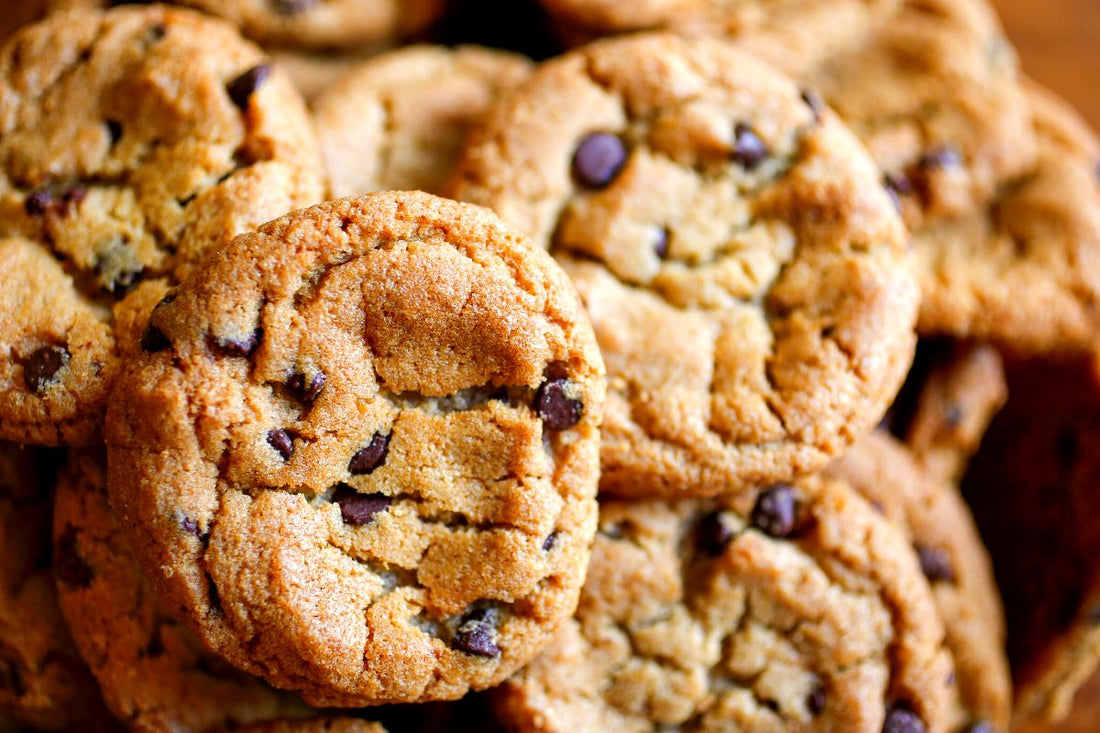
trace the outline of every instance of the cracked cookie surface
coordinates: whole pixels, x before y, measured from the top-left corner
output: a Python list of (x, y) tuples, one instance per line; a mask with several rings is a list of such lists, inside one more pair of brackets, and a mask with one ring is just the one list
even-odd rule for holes
[(1011, 680), (1004, 650), (1005, 632), (1004, 616), (989, 557), (971, 515), (955, 486), (920, 465), (904, 446), (880, 430), (861, 441), (827, 469), (830, 475), (841, 478), (893, 522), (911, 542), (922, 571), (931, 585), (936, 606), (945, 628), (945, 645), (952, 656), (955, 675), (949, 698), (948, 731), (1008, 732), (1011, 707)]
[(498, 690), (496, 701), (503, 717), (519, 731), (560, 732), (586, 730), (647, 731), (946, 731), (950, 662), (942, 647), (943, 629), (914, 554), (900, 533), (843, 483), (816, 477), (714, 500), (603, 502), (590, 571), (576, 614), (547, 651)]
[(225, 24), (185, 10), (149, 7), (60, 13), (11, 37), (0, 51), (0, 246), (16, 265), (3, 269), (0, 325), (0, 436), (33, 443), (92, 443), (99, 438), (106, 396), (123, 348), (112, 326), (134, 291), (153, 281), (176, 282), (206, 254), (238, 233), (321, 197), (323, 189), (319, 151), (302, 101), (283, 76), (266, 65), (262, 53)]
[(155, 309), (142, 340), (149, 353), (125, 368), (107, 418), (112, 501), (152, 579), (206, 642), (235, 664), (281, 687), (299, 689), (309, 703), (342, 705), (446, 699), (498, 683), (535, 655), (575, 606), (595, 528), (599, 430), (605, 387), (600, 352), (575, 290), (550, 257), (510, 231), (487, 210), (418, 193), (384, 193), (333, 202), (290, 214), (236, 239)]
[(813, 473), (877, 422), (899, 387), (912, 357), (917, 290), (904, 228), (871, 160), (834, 115), (776, 71), (719, 41), (646, 34), (594, 44), (543, 64), (527, 82), (497, 103), (465, 152), (454, 181), (455, 196), (489, 206), (551, 251), (577, 284), (593, 321), (608, 368), (609, 399), (603, 434), (601, 490), (619, 494), (703, 495)]
[(532, 62), (518, 54), (477, 47), (414, 46), (380, 56), (356, 68), (314, 101), (313, 110), (333, 197), (341, 197), (382, 190), (421, 190), (437, 194), (451, 172), (470, 128), (477, 123), (500, 91), (513, 87), (530, 73)]

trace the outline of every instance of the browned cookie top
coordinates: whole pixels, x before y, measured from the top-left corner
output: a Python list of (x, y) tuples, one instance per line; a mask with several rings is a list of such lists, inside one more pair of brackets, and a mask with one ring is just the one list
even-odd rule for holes
[(869, 157), (834, 115), (780, 74), (720, 41), (644, 34), (595, 44), (543, 64), (528, 81), (501, 99), (467, 149), (456, 178), (456, 196), (489, 206), (552, 251), (578, 285), (592, 318), (609, 371), (610, 396), (602, 450), (602, 488), (618, 494), (712, 494), (813, 472), (875, 424), (895, 394), (912, 356), (917, 293), (903, 227)]
[(66, 628), (59, 608), (53, 568), (59, 579), (82, 582), (82, 567), (51, 559), (50, 544), (51, 492), (54, 474), (63, 456), (58, 452), (41, 452), (0, 442), (0, 711), (39, 730), (66, 730), (115, 731), (95, 683)]
[(943, 649), (943, 628), (915, 556), (902, 535), (845, 485), (830, 479), (813, 478), (711, 501), (603, 502), (590, 571), (577, 613), (546, 652), (501, 688), (497, 700), (504, 718), (520, 732), (569, 733), (576, 731), (800, 731), (889, 732), (946, 731), (951, 665)]
[(45, 443), (94, 441), (101, 425), (105, 396), (117, 367), (118, 345), (112, 322), (132, 291), (144, 281), (179, 279), (207, 252), (235, 234), (321, 197), (320, 159), (304, 106), (285, 78), (268, 67), (259, 51), (226, 25), (190, 12), (155, 6), (57, 14), (16, 34), (0, 50), (0, 237), (22, 237), (0, 243), (15, 266), (0, 271), (0, 438)]
[(945, 628), (945, 645), (953, 657), (955, 673), (950, 700), (947, 730), (980, 733), (1007, 733), (1011, 708), (1011, 682), (1004, 650), (1005, 632), (1004, 617), (989, 558), (971, 516), (956, 487), (920, 465), (905, 447), (880, 430), (868, 436), (829, 468), (829, 474), (844, 480), (899, 527), (912, 544), (924, 574), (932, 586), (936, 606)]
[(234, 241), (156, 308), (142, 342), (149, 351), (123, 371), (108, 416), (112, 500), (153, 580), (206, 642), (233, 662), (279, 685), (301, 689), (308, 702), (346, 705), (451, 698), (498, 683), (534, 656), (575, 606), (595, 526), (598, 438), (604, 395), (603, 365), (589, 324), (570, 281), (547, 255), (508, 231), (490, 211), (418, 193), (384, 193), (337, 201), (290, 214)]

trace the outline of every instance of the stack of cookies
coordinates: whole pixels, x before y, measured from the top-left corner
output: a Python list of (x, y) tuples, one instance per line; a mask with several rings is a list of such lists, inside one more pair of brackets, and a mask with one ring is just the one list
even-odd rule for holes
[(987, 0), (785, 0), (775, 2), (387, 0), (187, 2), (104, 9), (102, 0), (24, 2), (0, 48), (0, 540), (0, 707), (12, 730), (269, 731), (813, 731), (1005, 733), (1061, 719), (1100, 658), (1100, 526), (1090, 513), (1100, 482), (1100, 141), (1059, 98), (1022, 77)]

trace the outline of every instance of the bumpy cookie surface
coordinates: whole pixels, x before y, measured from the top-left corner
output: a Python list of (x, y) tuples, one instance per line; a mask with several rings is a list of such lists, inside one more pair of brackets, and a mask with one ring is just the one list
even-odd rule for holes
[(13, 264), (0, 273), (3, 295), (0, 322), (0, 438), (45, 443), (94, 441), (101, 426), (105, 396), (116, 370), (119, 345), (110, 325), (133, 289), (144, 281), (181, 278), (205, 253), (240, 232), (319, 198), (322, 192), (319, 155), (304, 105), (287, 80), (267, 67), (259, 50), (240, 39), (232, 28), (189, 11), (148, 7), (58, 14), (13, 36), (0, 51), (0, 235)]
[(321, 95), (312, 107), (334, 198), (382, 190), (421, 190), (438, 193), (453, 168), (470, 128), (477, 123), (500, 91), (516, 85), (530, 73), (531, 61), (517, 54), (469, 46), (452, 49), (440, 46), (413, 46), (367, 61)]
[(994, 419), (964, 478), (963, 489), (992, 558), (996, 577), (1004, 602), (1008, 630), (1007, 645), (1015, 686), (1014, 723), (1034, 718), (1055, 719), (1065, 715), (1077, 690), (1100, 660), (1100, 570), (1095, 560), (1100, 550), (1100, 526), (1095, 509), (1100, 493), (1100, 358), (1095, 353), (1062, 361), (1042, 359), (1006, 364), (1009, 401)]
[(142, 342), (149, 351), (122, 374), (108, 418), (112, 500), (154, 580), (207, 643), (235, 663), (280, 686), (300, 689), (310, 703), (349, 705), (448, 698), (498, 683), (536, 654), (575, 606), (595, 526), (599, 428), (604, 398), (603, 367), (592, 331), (569, 279), (546, 254), (507, 230), (490, 211), (418, 193), (385, 193), (333, 202), (290, 214), (234, 240), (155, 310)]
[(952, 655), (955, 673), (948, 718), (950, 731), (1007, 732), (1011, 710), (1011, 683), (1004, 649), (1005, 631), (1004, 616), (989, 559), (971, 515), (955, 486), (920, 466), (903, 445), (881, 431), (874, 432), (828, 468), (829, 473), (844, 480), (899, 527), (911, 541), (924, 574), (932, 586), (935, 602), (945, 629), (945, 645)]
[(551, 250), (576, 282), (594, 323), (609, 372), (609, 406), (603, 436), (601, 489), (620, 494), (711, 494), (814, 472), (877, 422), (899, 386), (912, 356), (917, 291), (902, 225), (869, 157), (833, 114), (772, 69), (719, 41), (650, 35), (601, 42), (543, 64), (528, 82), (501, 99), (467, 149), (456, 178), (456, 195), (489, 206)]
[[(116, 729), (101, 700), (95, 682), (84, 664), (62, 618), (51, 565), (50, 527), (52, 476), (62, 458), (59, 453), (37, 452), (0, 442), (0, 624), (0, 711), (39, 730), (77, 730), (108, 731)], [(74, 570), (63, 562), (55, 562), (58, 578), (70, 578)]]
[(520, 731), (820, 731), (945, 730), (950, 662), (942, 648), (943, 629), (915, 556), (901, 534), (845, 485), (830, 479), (813, 478), (713, 501), (603, 502), (590, 572), (576, 614), (547, 652), (502, 687), (497, 701), (504, 716)]
[(915, 228), (925, 222), (982, 209), (999, 186), (1031, 165), (1035, 152), (1028, 105), (1018, 84), (1016, 59), (1003, 34), (993, 10), (985, 0), (905, 0), (901, 11), (863, 46), (831, 58), (806, 77), (806, 83), (817, 90), (863, 140), (885, 174), (885, 181), (898, 199), (908, 224)]
[(1028, 90), (1039, 153), (1037, 163), (976, 214), (926, 228), (915, 235), (923, 299), (918, 329), (923, 333), (946, 334), (992, 340), (1008, 350), (1030, 354), (1089, 349), (1100, 332), (1100, 171), (1100, 143), (1072, 109), (1048, 92), (1032, 85)]

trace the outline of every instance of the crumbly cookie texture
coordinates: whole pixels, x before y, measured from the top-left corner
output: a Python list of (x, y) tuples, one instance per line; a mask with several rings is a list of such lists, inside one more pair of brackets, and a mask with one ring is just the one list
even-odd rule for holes
[(861, 48), (834, 56), (804, 78), (808, 85), (817, 90), (862, 139), (885, 174), (885, 181), (895, 195), (909, 225), (916, 229), (923, 224), (983, 209), (993, 194), (1011, 178), (1027, 171), (1036, 156), (1028, 104), (1018, 84), (1017, 61), (993, 11), (985, 0), (905, 0), (900, 12)]
[(578, 285), (596, 329), (609, 373), (609, 403), (603, 436), (601, 490), (622, 495), (698, 495), (719, 493), (813, 472), (875, 425), (894, 396), (912, 359), (917, 290), (905, 231), (869, 157), (833, 114), (783, 76), (720, 41), (644, 34), (595, 44), (543, 64), (527, 82), (497, 103), (465, 152), (452, 190), (459, 197), (489, 206), (552, 251)]
[(944, 633), (928, 585), (904, 537), (843, 483), (818, 477), (709, 500), (602, 502), (592, 563), (577, 613), (546, 652), (501, 688), (497, 700), (501, 713), (517, 730), (545, 733), (586, 730), (645, 731), (946, 731), (951, 663), (942, 646)]
[(0, 438), (35, 443), (91, 443), (99, 440), (107, 391), (117, 369), (120, 345), (111, 325), (132, 292), (146, 281), (181, 279), (208, 252), (245, 230), (322, 197), (320, 156), (304, 104), (286, 79), (267, 65), (259, 49), (242, 40), (230, 26), (189, 11), (154, 6), (57, 14), (14, 35), (0, 50), (0, 240), (7, 265), (0, 274)]
[(1005, 608), (1008, 632), (1007, 647), (1015, 685), (1014, 724), (1033, 719), (1057, 720), (1068, 712), (1074, 694), (1100, 661), (1100, 576), (1095, 559), (1100, 548), (1100, 525), (1093, 510), (1100, 485), (1100, 358), (1094, 353), (1059, 361), (1043, 359), (1006, 363), (1009, 400), (993, 421), (963, 480), (963, 490), (989, 550)]
[(21, 449), (14, 444), (0, 443), (0, 580), (0, 711), (35, 729), (109, 731), (118, 730), (104, 706), (95, 683), (66, 628), (59, 607), (53, 571), (61, 578), (72, 578), (78, 571), (55, 558), (51, 564), (50, 529), (52, 476), (62, 458), (61, 453)]
[(875, 431), (828, 468), (829, 474), (845, 481), (900, 528), (913, 545), (923, 573), (932, 586), (935, 603), (945, 628), (945, 644), (952, 656), (955, 672), (948, 717), (948, 731), (1008, 731), (1011, 708), (1011, 680), (1004, 650), (1005, 632), (1004, 615), (989, 558), (971, 516), (956, 487), (921, 466), (903, 445), (882, 431)]
[(1032, 83), (1027, 89), (1039, 151), (1037, 163), (978, 213), (928, 228), (915, 234), (923, 299), (918, 327), (922, 334), (946, 334), (991, 340), (1007, 350), (1023, 355), (1089, 349), (1100, 332), (1100, 182), (1096, 163), (1100, 158), (1100, 142), (1068, 105)]
[(235, 664), (281, 687), (300, 689), (310, 704), (355, 705), (453, 698), (500, 682), (538, 653), (576, 604), (595, 528), (599, 430), (605, 388), (601, 355), (575, 290), (550, 257), (513, 233), (485, 209), (413, 192), (374, 194), (297, 211), (234, 240), (155, 309), (142, 341), (148, 353), (126, 366), (107, 417), (112, 501), (153, 581), (209, 646)]
[(334, 198), (382, 190), (421, 190), (437, 194), (451, 173), (468, 133), (501, 91), (513, 87), (529, 75), (533, 63), (517, 54), (471, 46), (448, 48), (440, 46), (413, 46), (380, 56), (361, 65), (320, 96), (313, 105), (316, 124)]
[(54, 554), (59, 567), (70, 571), (59, 574), (58, 587), (62, 612), (84, 659), (89, 662), (111, 712), (137, 731), (221, 731), (243, 725), (289, 717), (305, 718), (311, 711), (295, 696), (272, 689), (259, 679), (238, 671), (204, 649), (198, 639), (157, 605), (157, 596), (148, 582), (107, 501), (105, 456), (100, 448), (73, 453), (57, 481), (54, 518)]

